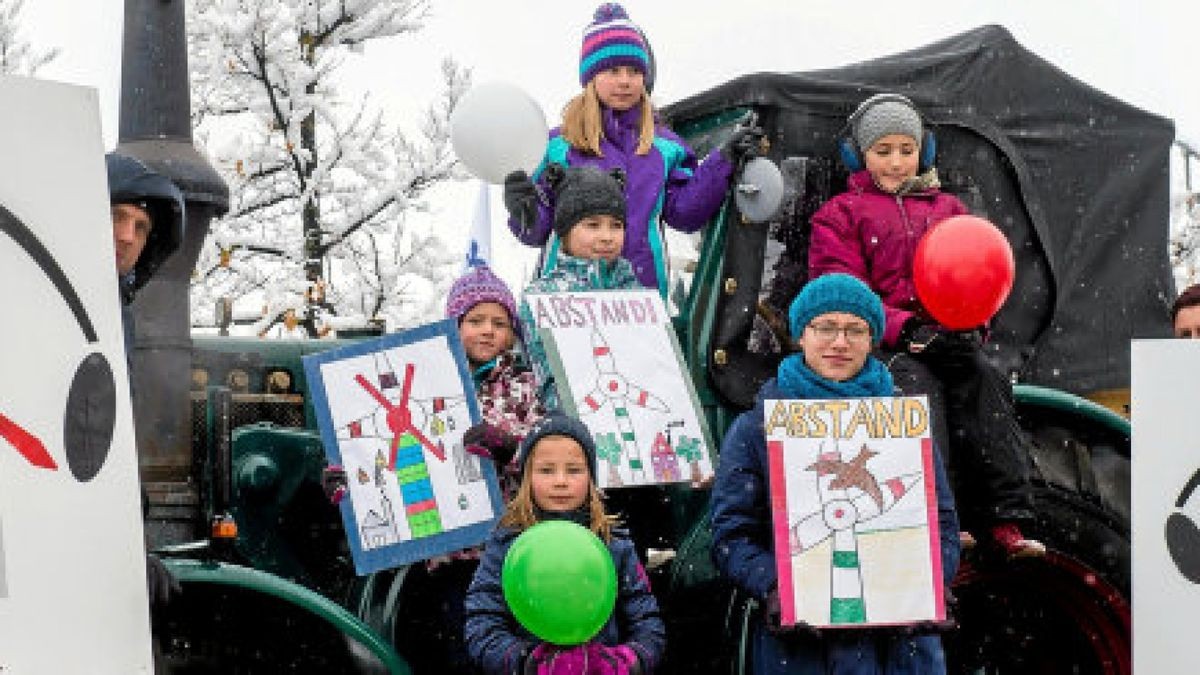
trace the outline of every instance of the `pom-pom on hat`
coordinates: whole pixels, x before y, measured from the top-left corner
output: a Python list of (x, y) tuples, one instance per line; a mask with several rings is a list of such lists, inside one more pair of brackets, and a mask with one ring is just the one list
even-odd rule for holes
[(911, 137), (920, 145), (923, 133), (922, 121), (915, 107), (903, 97), (896, 94), (879, 94), (868, 99), (861, 104), (852, 129), (854, 138), (861, 152), (865, 152), (879, 139), (892, 134), (899, 134)]
[(593, 21), (584, 29), (580, 60), (580, 85), (585, 87), (599, 71), (622, 65), (632, 66), (644, 74), (650, 73), (650, 57), (643, 33), (629, 18), (623, 7), (617, 3), (604, 3), (594, 13)]
[(867, 322), (871, 332), (872, 345), (878, 345), (882, 338), (885, 325), (885, 317), (882, 303), (878, 295), (859, 279), (848, 274), (832, 273), (808, 282), (792, 302), (789, 309), (789, 327), (793, 337), (797, 339), (812, 320), (823, 314), (833, 312), (843, 312), (855, 315)]
[(445, 314), (446, 318), (458, 321), (477, 304), (484, 302), (493, 302), (502, 305), (508, 314), (514, 330), (519, 338), (521, 334), (514, 297), (507, 285), (484, 264), (469, 269), (454, 282), (447, 296)]
[(554, 232), (563, 239), (569, 231), (585, 217), (597, 215), (609, 215), (626, 223), (625, 174), (620, 168), (607, 172), (592, 166), (584, 166), (564, 168), (557, 164), (550, 164), (546, 170), (547, 180), (555, 194)]
[(587, 461), (592, 480), (596, 480), (597, 470), (597, 456), (595, 444), (590, 431), (581, 421), (558, 410), (549, 412), (533, 426), (521, 442), (518, 452), (519, 473), (523, 476), (528, 458), (535, 445), (544, 437), (554, 435), (570, 437), (580, 444)]

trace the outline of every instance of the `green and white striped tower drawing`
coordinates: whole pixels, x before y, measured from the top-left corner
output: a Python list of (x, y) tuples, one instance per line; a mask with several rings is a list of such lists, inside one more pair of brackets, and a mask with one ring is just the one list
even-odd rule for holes
[(848, 462), (842, 459), (841, 451), (821, 452), (815, 462), (806, 469), (817, 472), (817, 483), (822, 509), (799, 518), (789, 529), (790, 551), (793, 557), (813, 548), (828, 538), (832, 538), (830, 601), (830, 624), (859, 624), (867, 622), (867, 608), (864, 595), (856, 527), (886, 512), (924, 476), (920, 472), (901, 475), (884, 480), (881, 484), (866, 466), (867, 461), (878, 453), (863, 445), (858, 454)]

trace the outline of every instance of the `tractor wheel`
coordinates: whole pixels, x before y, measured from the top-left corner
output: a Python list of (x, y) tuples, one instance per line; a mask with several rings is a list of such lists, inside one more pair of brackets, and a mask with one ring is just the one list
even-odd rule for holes
[(1129, 450), (1128, 426), (1022, 400), (1018, 391), (1018, 405), (1024, 427), (1034, 435), (1034, 492), (1038, 520), (1028, 533), (1044, 542), (1049, 550), (1045, 558), (1006, 561), (982, 544), (966, 553), (954, 585), (960, 629), (945, 638), (950, 672), (997, 675), (1013, 673), (1072, 673), (1080, 675), (1126, 675), (1132, 672), (1130, 603)]

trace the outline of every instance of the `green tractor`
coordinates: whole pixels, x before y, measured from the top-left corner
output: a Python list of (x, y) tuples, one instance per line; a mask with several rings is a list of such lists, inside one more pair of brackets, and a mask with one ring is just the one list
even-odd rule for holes
[[(1031, 458), (1040, 516), (1033, 533), (1050, 548), (1046, 558), (1006, 564), (969, 551), (954, 586), (960, 628), (945, 637), (952, 673), (1130, 673), (1130, 425), (1123, 414), (1129, 387), (1129, 339), (1167, 334), (1166, 304), (1173, 288), (1167, 262), (1167, 170), (1173, 126), (1076, 81), (1026, 50), (999, 27), (984, 27), (920, 49), (838, 69), (805, 73), (748, 75), (665, 108), (668, 122), (702, 153), (724, 138), (751, 111), (766, 130), (786, 188), (780, 210), (765, 223), (744, 220), (732, 197), (698, 242), (698, 255), (674, 291), (677, 333), (714, 438), (719, 438), (785, 353), (765, 318), (784, 307), (804, 282), (809, 215), (846, 180), (834, 150), (844, 121), (859, 101), (881, 90), (901, 91), (923, 108), (939, 141), (938, 165), (946, 188), (1003, 230), (1013, 245), (1018, 267), (1016, 287), (992, 326), (993, 359), (1013, 377), (1021, 421), (1037, 446)], [(438, 603), (422, 595), (422, 564), (355, 577), (339, 515), (326, 501), (319, 484), (324, 457), (300, 357), (339, 343), (196, 337), (187, 353), (191, 374), (171, 381), (187, 404), (186, 451), (169, 461), (142, 458), (152, 502), (150, 533), (185, 587), (160, 650), (174, 672), (449, 672), (435, 661), (436, 641), (458, 638), (430, 633), (425, 619)], [(672, 495), (675, 559), (651, 572), (667, 620), (670, 646), (663, 672), (741, 672), (748, 607), (715, 573), (708, 551), (707, 492), (679, 487)], [(1089, 159), (1096, 155), (1126, 157), (1118, 179)]]

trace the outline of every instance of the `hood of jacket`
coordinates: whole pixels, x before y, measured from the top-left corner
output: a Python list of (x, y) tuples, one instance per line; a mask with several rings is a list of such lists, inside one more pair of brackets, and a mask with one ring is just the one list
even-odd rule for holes
[(131, 156), (112, 152), (105, 157), (111, 204), (142, 204), (148, 209), (152, 224), (147, 242), (132, 271), (131, 278), (122, 284), (122, 295), (130, 300), (135, 292), (145, 285), (167, 258), (178, 249), (183, 241), (185, 204), (182, 192), (170, 179), (148, 167), (145, 163)]

